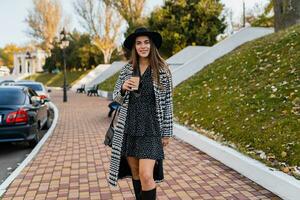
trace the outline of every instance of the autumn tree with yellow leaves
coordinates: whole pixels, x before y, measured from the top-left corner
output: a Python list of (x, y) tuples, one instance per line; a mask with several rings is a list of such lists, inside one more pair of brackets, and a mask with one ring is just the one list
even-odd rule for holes
[(127, 23), (128, 27), (125, 34), (125, 38), (127, 36), (134, 31), (137, 27), (144, 26), (147, 24), (147, 20), (144, 16), (143, 17), (146, 0), (105, 0), (107, 4), (113, 5), (120, 14), (125, 20)]
[(74, 8), (80, 17), (82, 26), (88, 31), (92, 38), (92, 43), (103, 53), (104, 57), (104, 62), (109, 63), (113, 52), (118, 46), (117, 42), (118, 38), (121, 34), (120, 29), (122, 24), (122, 20), (123, 20), (119, 14), (112, 5), (107, 3), (106, 1), (84, 0), (77, 0), (74, 4)]
[(60, 4), (58, 0), (33, 0), (33, 4), (34, 6), (32, 10), (29, 10), (28, 15), (25, 20), (28, 26), (27, 33), (36, 41), (40, 44), (41, 48), (48, 52), (50, 51), (54, 38), (58, 33), (60, 29), (60, 25), (62, 20), (62, 9)]

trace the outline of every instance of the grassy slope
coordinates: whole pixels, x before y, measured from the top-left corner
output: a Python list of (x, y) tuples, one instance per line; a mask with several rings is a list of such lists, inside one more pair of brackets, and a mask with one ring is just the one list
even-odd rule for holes
[(290, 165), (300, 165), (300, 54), (300, 26), (296, 26), (286, 31), (271, 35), (246, 44), (208, 66), (186, 81), (177, 86), (174, 92), (174, 111), (176, 120), (180, 123), (188, 126), (195, 130), (200, 131), (204, 129), (209, 131), (208, 135), (217, 140), (231, 142), (240, 150), (256, 157), (254, 154), (255, 150), (261, 150), (265, 152), (267, 156), (274, 157), (277, 161), (284, 162)]
[(105, 82), (100, 83), (98, 88), (105, 91), (111, 91), (111, 93), (114, 89), (114, 87), (120, 73), (120, 71), (118, 72), (109, 78), (104, 81)]
[[(39, 73), (27, 77), (24, 79), (28, 80), (32, 80), (40, 82), (47, 86), (58, 87), (62, 87), (63, 85), (63, 73), (61, 72), (57, 74)], [(71, 71), (73, 72), (68, 71), (67, 74), (67, 81), (69, 84), (73, 85), (79, 80), (86, 75), (89, 71)]]

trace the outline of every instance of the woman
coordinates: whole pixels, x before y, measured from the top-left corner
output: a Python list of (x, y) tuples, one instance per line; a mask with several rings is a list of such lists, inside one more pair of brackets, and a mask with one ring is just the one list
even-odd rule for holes
[[(136, 199), (156, 199), (156, 186), (155, 182), (163, 181), (163, 166), (164, 152), (163, 147), (167, 146), (173, 134), (173, 114), (172, 91), (172, 79), (170, 71), (168, 67), (160, 56), (158, 50), (162, 42), (162, 38), (159, 33), (150, 31), (145, 28), (139, 28), (125, 39), (124, 46), (131, 51), (131, 61), (122, 68), (113, 93), (113, 100), (122, 104), (119, 114), (112, 145), (112, 153), (109, 178), (109, 183), (115, 187), (118, 179), (130, 176), (132, 178)], [(139, 85), (134, 80), (133, 75), (138, 75), (139, 79)], [(137, 86), (138, 90), (134, 90)]]

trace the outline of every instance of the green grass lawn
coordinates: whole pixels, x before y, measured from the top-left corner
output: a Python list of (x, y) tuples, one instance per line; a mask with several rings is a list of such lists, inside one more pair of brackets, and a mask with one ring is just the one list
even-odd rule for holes
[(118, 72), (109, 78), (107, 79), (103, 82), (98, 85), (98, 88), (101, 90), (108, 91), (112, 92), (114, 90), (114, 86), (115, 86), (117, 80), (120, 73), (120, 71)]
[[(300, 166), (300, 26), (298, 26), (248, 43), (219, 59), (176, 87), (174, 91), (174, 111), (176, 121), (200, 132), (204, 129), (208, 136), (221, 142), (227, 143), (245, 153), (259, 159), (261, 155), (264, 162), (275, 167), (281, 167), (286, 164), (290, 166)], [(261, 154), (260, 150), (266, 154), (266, 158)]]
[[(63, 73), (61, 72), (57, 74), (43, 73), (37, 73), (33, 75), (29, 76), (24, 79), (28, 80), (32, 80), (40, 82), (47, 86), (58, 87), (62, 87), (63, 85)], [(90, 70), (86, 70), (88, 71), (68, 71), (67, 74), (67, 83), (71, 85), (73, 85), (79, 80), (87, 74)]]

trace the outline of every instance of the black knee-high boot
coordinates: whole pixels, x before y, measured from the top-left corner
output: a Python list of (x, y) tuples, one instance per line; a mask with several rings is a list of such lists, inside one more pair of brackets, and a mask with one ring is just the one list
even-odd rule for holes
[(156, 200), (156, 188), (153, 189), (148, 191), (142, 191), (142, 200)]
[(140, 200), (142, 199), (141, 196), (142, 187), (141, 186), (141, 182), (140, 180), (136, 180), (132, 179), (134, 189), (136, 200)]

